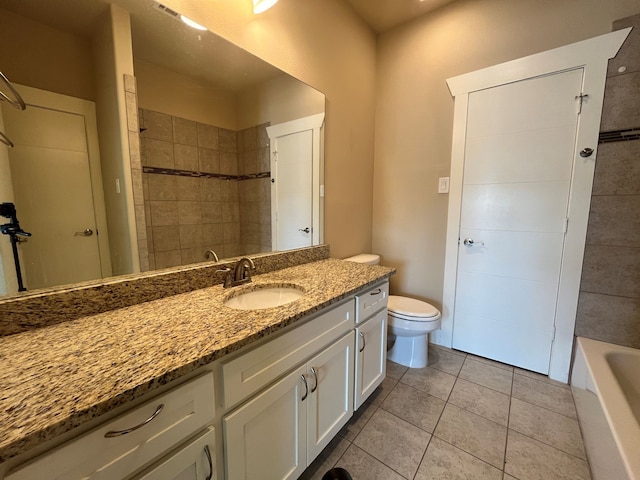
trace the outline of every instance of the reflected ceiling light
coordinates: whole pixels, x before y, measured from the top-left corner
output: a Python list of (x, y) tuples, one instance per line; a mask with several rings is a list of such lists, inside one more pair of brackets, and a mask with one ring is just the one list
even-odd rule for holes
[(270, 8), (277, 3), (278, 0), (253, 0), (253, 13), (255, 14), (259, 14), (264, 12)]
[(183, 15), (180, 15), (180, 17), (181, 21), (192, 28), (203, 31), (207, 30), (207, 28), (203, 26)]

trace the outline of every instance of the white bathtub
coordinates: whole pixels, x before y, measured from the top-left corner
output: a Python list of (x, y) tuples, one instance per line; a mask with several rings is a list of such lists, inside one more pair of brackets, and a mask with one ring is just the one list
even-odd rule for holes
[(640, 480), (640, 350), (615, 345), (579, 337), (577, 343), (571, 381), (579, 419), (594, 480)]

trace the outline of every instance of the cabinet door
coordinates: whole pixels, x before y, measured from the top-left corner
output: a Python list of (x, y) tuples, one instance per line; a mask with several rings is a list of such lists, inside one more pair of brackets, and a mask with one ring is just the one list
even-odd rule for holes
[(306, 467), (306, 416), (309, 391), (301, 377), (306, 373), (306, 366), (301, 366), (272, 386), (225, 417), (223, 421), (225, 444), (225, 456), (226, 478), (231, 480), (270, 480), (297, 479)]
[(307, 363), (307, 375), (310, 391), (307, 416), (307, 463), (310, 464), (315, 458), (346, 423), (353, 413), (354, 331), (350, 333), (323, 351)]
[(383, 380), (386, 374), (387, 309), (385, 308), (356, 328), (356, 364), (355, 369), (356, 373), (355, 386), (355, 409), (359, 408)]
[(214, 480), (215, 464), (214, 460), (215, 450), (215, 435), (214, 428), (210, 427), (209, 429), (175, 452), (170, 454), (164, 459), (143, 473), (135, 477), (135, 480)]

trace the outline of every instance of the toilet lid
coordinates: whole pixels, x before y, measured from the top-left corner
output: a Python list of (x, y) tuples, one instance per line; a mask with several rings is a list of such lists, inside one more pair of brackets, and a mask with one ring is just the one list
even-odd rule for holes
[(388, 298), (388, 310), (407, 317), (412, 317), (427, 318), (437, 316), (440, 312), (435, 307), (428, 303), (420, 300), (400, 296), (390, 295)]

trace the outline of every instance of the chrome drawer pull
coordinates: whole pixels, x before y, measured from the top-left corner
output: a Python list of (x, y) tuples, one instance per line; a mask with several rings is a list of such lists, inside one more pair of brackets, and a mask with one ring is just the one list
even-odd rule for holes
[(311, 390), (311, 393), (313, 393), (317, 390), (318, 386), (318, 376), (316, 371), (314, 367), (310, 367), (312, 368), (310, 369), (314, 376), (315, 382), (314, 386)]
[(305, 392), (305, 393), (301, 399), (301, 401), (303, 401), (307, 398), (309, 391), (307, 380), (304, 374), (300, 376), (301, 377), (304, 383), (306, 391)]
[(360, 353), (364, 351), (366, 344), (365, 337), (363, 333), (361, 332), (359, 332), (359, 334), (362, 339), (362, 348), (359, 349), (359, 351)]
[(205, 480), (211, 480), (213, 475), (213, 464), (211, 454), (208, 445), (205, 445), (204, 450), (206, 456), (208, 461), (209, 467), (209, 474), (206, 478)]
[(127, 434), (139, 429), (147, 424), (157, 417), (164, 408), (164, 404), (160, 404), (152, 415), (148, 418), (139, 424), (133, 427), (127, 429), (116, 431), (110, 431), (104, 434), (104, 438), (110, 438), (120, 436)]
[(376, 291), (370, 292), (370, 295), (378, 295), (383, 292), (382, 291), (379, 287)]

